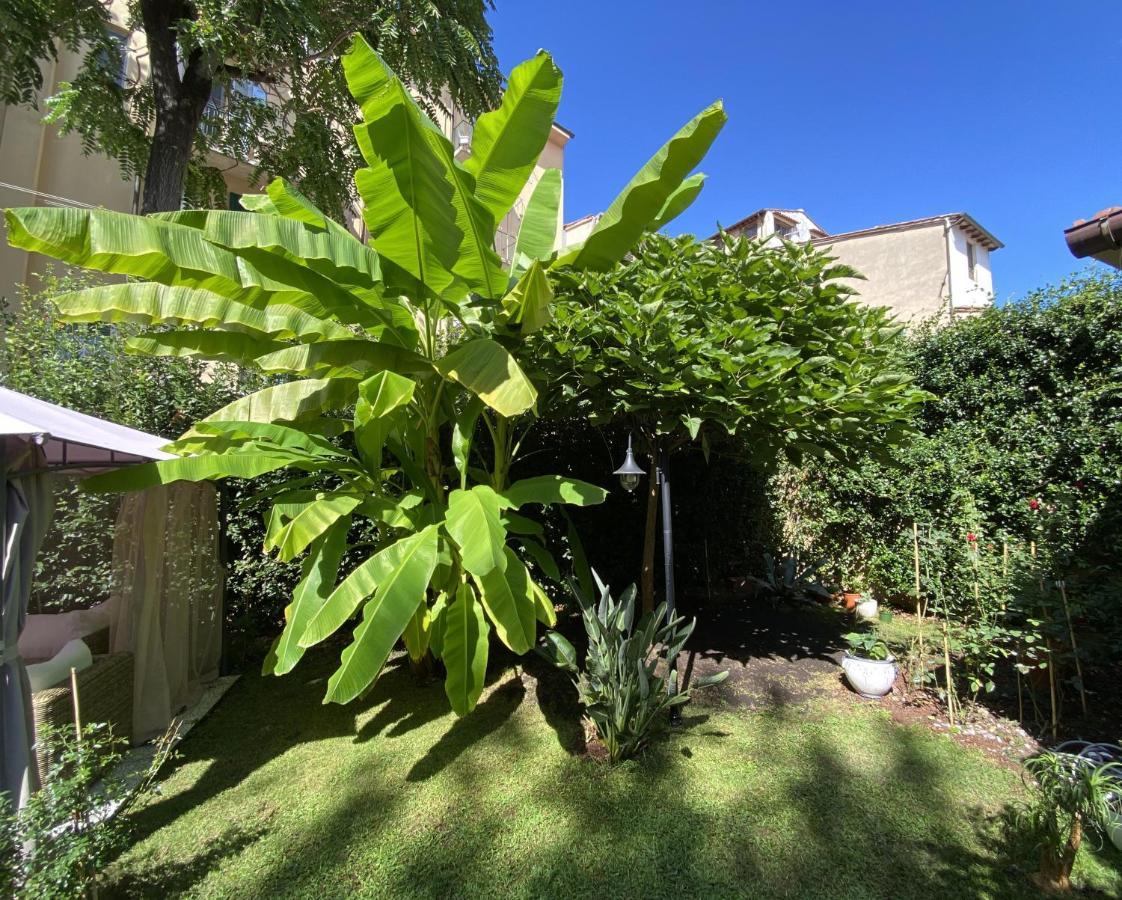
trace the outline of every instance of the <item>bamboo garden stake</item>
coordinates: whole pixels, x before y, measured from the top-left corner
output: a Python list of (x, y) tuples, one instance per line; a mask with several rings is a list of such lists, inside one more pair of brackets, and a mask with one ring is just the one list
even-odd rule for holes
[(1056, 584), (1059, 590), (1063, 605), (1078, 679), (1082, 711), (1085, 717), (1088, 711), (1085, 689), (1079, 656), (1068, 602), (1066, 594), (1066, 584), (1064, 580), (1058, 580)]

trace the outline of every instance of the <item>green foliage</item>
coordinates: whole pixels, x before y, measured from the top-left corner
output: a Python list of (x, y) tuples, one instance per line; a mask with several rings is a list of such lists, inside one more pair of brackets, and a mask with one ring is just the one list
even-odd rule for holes
[(895, 365), (893, 350), (897, 332), (883, 311), (859, 306), (848, 296), (853, 292), (835, 280), (848, 273), (816, 249), (788, 244), (775, 249), (728, 235), (718, 244), (650, 234), (623, 265), (603, 273), (594, 271), (563, 273), (556, 288), (552, 322), (535, 335), (535, 363), (549, 389), (542, 410), (558, 418), (588, 418), (594, 423), (621, 421), (638, 426), (651, 442), (667, 436), (672, 444), (735, 434), (744, 452), (761, 465), (782, 456), (827, 453), (851, 459), (873, 438), (897, 440), (907, 433), (904, 424), (925, 397)]
[(752, 581), (777, 602), (788, 602), (802, 600), (828, 601), (832, 595), (819, 579), (818, 572), (821, 562), (804, 563), (794, 556), (787, 556), (777, 560), (769, 553), (764, 553), (765, 568), (763, 578), (751, 577)]
[(881, 596), (914, 606), (912, 521), (920, 524), (923, 604), (932, 612), (951, 621), (962, 638), (956, 649), (971, 694), (993, 691), (999, 673), (1014, 665), (1022, 675), (1051, 664), (1075, 691), (1083, 689), (1081, 671), (1119, 657), (1122, 647), (1117, 598), (1122, 578), (1117, 562), (1122, 552), (1122, 403), (1118, 403), (1122, 356), (1122, 277), (1095, 271), (944, 328), (919, 329), (902, 348), (901, 364), (914, 374), (917, 386), (935, 395), (916, 422), (921, 433), (880, 460), (870, 456), (847, 468), (825, 460), (782, 471), (775, 483), (787, 541), (804, 552), (827, 557), (831, 574), (848, 582), (864, 580)]
[(694, 628), (694, 620), (687, 623), (683, 616), (668, 620), (665, 603), (635, 622), (636, 587), (632, 584), (617, 601), (611, 597), (609, 588), (598, 581), (600, 597), (598, 602), (586, 596), (574, 582), (569, 583), (579, 603), (589, 644), (583, 670), (579, 667), (576, 650), (566, 638), (557, 632), (548, 632), (539, 651), (549, 662), (568, 672), (573, 679), (586, 714), (593, 721), (613, 763), (632, 757), (646, 745), (662, 711), (688, 703), (692, 689), (718, 683), (728, 678), (728, 670), (694, 680), (689, 690), (679, 690), (676, 669), (667, 676), (658, 673), (660, 648), (665, 648), (665, 659), (676, 660)]
[(102, 870), (129, 842), (133, 824), (127, 810), (152, 791), (158, 771), (169, 758), (171, 741), (169, 733), (157, 741), (155, 754), (135, 785), (126, 785), (114, 771), (123, 756), (124, 741), (114, 737), (106, 725), (96, 724), (84, 727), (79, 738), (72, 725), (61, 729), (40, 728), (37, 737), (52, 758), (45, 783), (19, 812), (9, 812), (7, 802), (0, 804), (0, 889), (5, 897), (66, 899), (95, 895)]
[[(548, 574), (558, 569), (544, 545), (525, 550), (540, 526), (517, 509), (527, 505), (598, 503), (605, 493), (593, 485), (555, 476), (510, 484), (509, 470), (532, 420), (538, 390), (525, 373), (526, 335), (544, 320), (557, 261), (553, 253), (515, 279), (492, 249), (503, 205), (517, 198), (549, 136), (559, 95), (560, 74), (544, 54), (518, 68), (503, 102), (472, 145), (474, 165), (460, 164), (449, 142), (378, 53), (358, 36), (343, 61), (343, 71), (364, 119), (354, 128), (365, 165), (355, 177), (371, 239), (368, 248), (280, 178), (243, 204), (248, 212), (188, 211), (143, 218), (93, 210), (33, 208), (6, 211), (11, 243), (80, 265), (138, 279), (113, 290), (91, 289), (61, 298), (58, 305), (83, 321), (154, 324), (127, 344), (130, 351), (159, 358), (227, 361), (274, 376), (269, 386), (233, 401), (195, 424), (174, 445), (178, 458), (95, 475), (84, 484), (90, 491), (120, 490), (183, 479), (270, 479), (261, 499), (271, 503), (262, 544), (285, 563), (309, 553), (264, 671), (286, 674), (309, 648), (359, 618), (336, 671), (328, 680), (325, 701), (348, 702), (369, 690), (400, 638), (415, 661), (449, 653), (447, 691), (456, 712), (468, 712), (481, 695), (489, 629), (516, 654), (534, 646), (538, 621), (553, 625), (554, 612), (527, 561)], [(706, 130), (678, 140), (676, 160), (703, 155), (724, 117), (717, 108), (705, 112)], [(652, 218), (624, 203), (618, 227), (639, 235)], [(675, 181), (655, 156), (643, 175), (662, 185)]]
[(856, 655), (872, 660), (887, 660), (890, 654), (887, 644), (873, 631), (849, 632), (844, 637), (852, 652)]
[[(159, 48), (167, 40), (172, 65), (180, 59), (183, 71), (158, 73), (177, 83), (160, 94), (151, 78), (138, 79), (133, 71), (121, 83), (119, 49), (106, 33), (108, 17), (103, 3), (93, 0), (42, 3), (37, 0), (20, 0), (0, 13), (0, 91), (5, 103), (27, 103), (41, 84), (39, 62), (56, 56), (55, 40), (85, 53), (79, 73), (48, 100), (52, 120), (64, 131), (80, 134), (86, 153), (104, 153), (120, 161), (123, 177), (146, 176), (153, 124), (197, 104), (195, 121), (176, 138), (191, 161), (184, 188), (192, 206), (225, 205), (226, 191), (221, 172), (207, 156), (213, 150), (252, 167), (255, 179), (264, 173), (299, 179), (306, 194), (337, 217), (355, 200), (353, 177), (357, 161), (347, 128), (355, 115), (338, 57), (352, 34), (359, 33), (435, 108), (454, 109), (472, 119), (496, 104), (502, 79), (492, 47), (487, 0), (419, 0), (367, 3), (350, 0), (304, 0), (280, 4), (199, 2), (171, 4), (165, 14), (157, 0), (138, 0), (128, 5), (129, 29), (143, 29), (145, 22), (165, 21), (172, 30), (149, 41)], [(169, 65), (158, 51), (147, 56), (154, 68)], [(155, 170), (146, 177), (168, 177)]]

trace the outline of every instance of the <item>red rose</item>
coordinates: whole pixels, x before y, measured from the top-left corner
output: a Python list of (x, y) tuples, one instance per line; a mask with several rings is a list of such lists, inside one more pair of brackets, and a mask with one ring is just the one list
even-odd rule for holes
[(967, 538), (968, 542), (972, 543), (976, 542), (977, 539), (973, 532), (967, 533)]
[(1030, 510), (1037, 511), (1040, 507), (1040, 501), (1034, 498), (1029, 501)]

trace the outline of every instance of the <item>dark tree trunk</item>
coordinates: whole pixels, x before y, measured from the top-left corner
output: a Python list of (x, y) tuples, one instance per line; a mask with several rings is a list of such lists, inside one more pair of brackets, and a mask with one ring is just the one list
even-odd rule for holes
[(181, 1), (141, 0), (140, 7), (149, 49), (155, 108), (155, 128), (145, 175), (142, 213), (177, 210), (181, 207), (185, 180), (195, 138), (212, 88), (213, 63), (196, 50), (187, 58), (182, 76), (179, 70), (177, 23), (195, 16), (192, 4)]

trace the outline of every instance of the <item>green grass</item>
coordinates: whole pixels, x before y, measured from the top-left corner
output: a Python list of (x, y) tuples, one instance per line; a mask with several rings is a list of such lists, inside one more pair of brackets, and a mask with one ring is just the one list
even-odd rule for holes
[[(447, 710), (440, 684), (419, 686), (402, 666), (390, 669), (368, 699), (354, 708), (319, 705), (334, 660), (311, 656), (283, 679), (246, 676), (183, 744), (181, 761), (156, 800), (138, 813), (138, 843), (109, 870), (108, 896), (185, 894), (209, 897), (653, 897), (726, 896), (935, 897), (1032, 896), (1024, 877), (1033, 860), (1011, 854), (998, 813), (1021, 794), (1019, 776), (922, 728), (897, 727), (875, 705), (839, 700), (768, 713), (692, 705), (683, 731), (666, 736), (641, 758), (614, 769), (565, 752), (575, 725), (561, 710), (541, 707), (513, 673), (502, 673), (473, 715), (457, 722)], [(1098, 856), (1083, 852), (1076, 869), (1079, 881), (1110, 894), (1122, 893), (1121, 857), (1109, 847)]]

